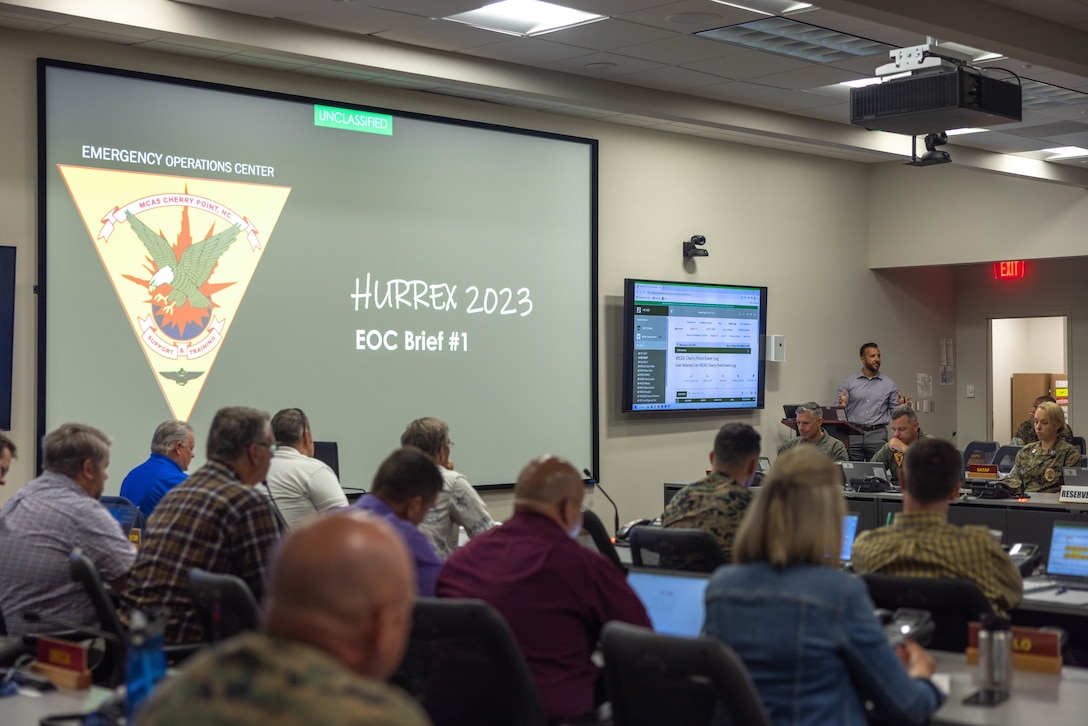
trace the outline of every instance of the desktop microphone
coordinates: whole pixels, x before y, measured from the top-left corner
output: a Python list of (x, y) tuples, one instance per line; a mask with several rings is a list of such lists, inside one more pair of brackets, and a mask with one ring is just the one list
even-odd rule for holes
[(951, 435), (950, 439), (949, 440), (950, 442), (954, 442), (956, 438), (956, 436), (958, 432), (954, 430)]
[(613, 500), (601, 486), (600, 483), (593, 478), (589, 469), (584, 467), (583, 473), (587, 478), (590, 484), (594, 485), (597, 490), (599, 490), (612, 505), (614, 509), (614, 526), (615, 524), (614, 534), (618, 532), (620, 527), (620, 521), (618, 513), (618, 508)]

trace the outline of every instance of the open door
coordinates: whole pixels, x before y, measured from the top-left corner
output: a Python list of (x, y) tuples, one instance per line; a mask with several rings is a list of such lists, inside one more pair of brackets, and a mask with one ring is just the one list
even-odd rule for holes
[(1037, 396), (1047, 394), (1055, 396), (1068, 414), (1068, 395), (1072, 382), (1068, 377), (1068, 319), (1064, 316), (1048, 317), (992, 319), (990, 325), (991, 410), (992, 420), (991, 439), (1006, 445), (1020, 424), (1029, 418), (1032, 403)]

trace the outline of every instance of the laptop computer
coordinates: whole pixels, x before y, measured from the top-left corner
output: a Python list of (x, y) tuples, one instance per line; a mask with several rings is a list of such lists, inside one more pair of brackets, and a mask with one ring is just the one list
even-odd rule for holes
[(118, 522), (124, 535), (128, 537), (135, 523), (139, 510), (131, 505), (107, 505), (106, 508), (110, 513)]
[(1047, 575), (1054, 584), (1079, 589), (1088, 589), (1088, 524), (1068, 521), (1054, 521), (1047, 565)]
[(710, 573), (685, 572), (659, 569), (633, 568), (628, 572), (627, 581), (645, 607), (655, 632), (680, 637), (698, 637), (702, 630), (705, 618), (705, 593), (710, 577)]
[[(850, 461), (846, 462), (838, 462), (843, 476), (842, 483), (844, 487), (856, 488), (855, 482), (878, 480), (886, 485), (888, 484), (888, 476), (882, 463), (878, 462)], [(886, 486), (876, 491), (882, 491)]]
[(761, 473), (768, 473), (771, 467), (771, 463), (769, 457), (760, 456), (758, 460), (758, 471)]
[(844, 518), (842, 534), (842, 543), (840, 556), (841, 564), (845, 567), (850, 565), (852, 557), (852, 550), (857, 531), (859, 518), (859, 514), (855, 513), (848, 513)]

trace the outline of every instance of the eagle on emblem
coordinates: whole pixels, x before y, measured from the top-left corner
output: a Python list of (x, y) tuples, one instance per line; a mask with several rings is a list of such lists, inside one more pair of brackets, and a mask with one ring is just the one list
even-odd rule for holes
[(179, 368), (177, 372), (171, 371), (159, 371), (159, 375), (166, 379), (174, 381), (178, 386), (183, 386), (191, 380), (198, 378), (204, 374), (204, 371), (197, 371), (193, 372), (187, 371), (183, 368)]
[[(187, 303), (194, 308), (211, 308), (211, 301), (198, 289), (206, 283), (219, 260), (236, 238), (241, 228), (234, 225), (185, 249), (179, 260), (169, 242), (146, 225), (130, 212), (126, 211), (127, 218), (133, 230), (145, 246), (156, 269), (148, 285), (148, 292), (154, 293), (152, 301), (163, 305), (163, 312), (168, 315), (173, 314), (175, 307)], [(154, 292), (159, 285), (169, 285), (172, 289), (165, 295)]]

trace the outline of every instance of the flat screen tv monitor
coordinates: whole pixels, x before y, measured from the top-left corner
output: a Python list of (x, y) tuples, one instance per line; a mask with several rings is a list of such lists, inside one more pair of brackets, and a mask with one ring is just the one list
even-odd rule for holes
[(765, 362), (763, 354), (767, 319), (767, 287), (626, 279), (624, 297), (624, 367), (622, 404), (624, 412), (682, 412), (764, 408)]

